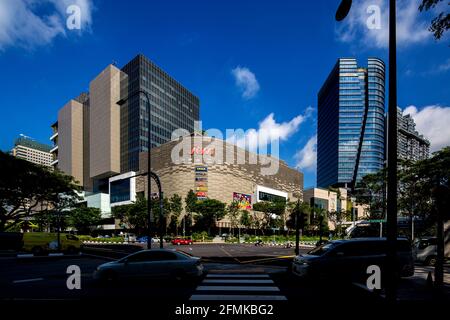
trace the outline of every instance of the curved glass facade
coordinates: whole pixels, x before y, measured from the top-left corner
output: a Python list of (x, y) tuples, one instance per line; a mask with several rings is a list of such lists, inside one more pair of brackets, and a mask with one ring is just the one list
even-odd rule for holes
[[(384, 162), (384, 142), (385, 122), (384, 118), (385, 70), (384, 63), (378, 58), (369, 58), (367, 68), (358, 67), (356, 59), (348, 58), (346, 59), (339, 59), (319, 93), (318, 98), (318, 104), (317, 185), (325, 188), (332, 185), (344, 185), (351, 182), (354, 174), (359, 143), (362, 135), (364, 133), (357, 179), (367, 174), (376, 172), (383, 168)], [(368, 95), (368, 111), (365, 132), (362, 132), (366, 101), (366, 95)]]

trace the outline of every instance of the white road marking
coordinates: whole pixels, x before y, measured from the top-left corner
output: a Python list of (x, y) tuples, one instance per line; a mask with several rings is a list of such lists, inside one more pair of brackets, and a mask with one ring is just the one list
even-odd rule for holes
[(269, 278), (269, 275), (265, 274), (207, 274), (206, 278)]
[(247, 283), (258, 284), (271, 284), (275, 283), (271, 280), (269, 279), (267, 280), (253, 279), (206, 279), (201, 283), (216, 283), (214, 284), (223, 283), (228, 283), (237, 284), (241, 283), (243, 284)]
[(278, 287), (270, 286), (198, 286), (197, 289), (199, 291), (280, 291)]
[(32, 282), (45, 280), (42, 278), (35, 278), (31, 279), (17, 280), (16, 280), (12, 282), (16, 284), (19, 283), (23, 283)]
[(211, 301), (217, 300), (236, 301), (240, 300), (259, 301), (265, 300), (268, 301), (268, 300), (273, 301), (285, 301), (288, 299), (284, 296), (268, 295), (200, 295), (196, 294), (191, 296), (190, 300), (213, 300)]

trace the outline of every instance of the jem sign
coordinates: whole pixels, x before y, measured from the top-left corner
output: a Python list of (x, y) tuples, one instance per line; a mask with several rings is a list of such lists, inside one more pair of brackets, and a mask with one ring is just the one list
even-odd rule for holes
[(209, 155), (214, 156), (215, 154), (215, 148), (210, 148), (206, 147), (206, 148), (197, 147), (193, 147), (191, 151), (191, 155), (195, 155), (193, 154), (200, 155)]

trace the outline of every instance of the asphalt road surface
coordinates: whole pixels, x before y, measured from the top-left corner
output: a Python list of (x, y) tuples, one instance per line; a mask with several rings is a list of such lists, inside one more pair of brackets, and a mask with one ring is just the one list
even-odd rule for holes
[[(279, 319), (284, 319), (284, 315), (301, 308), (308, 308), (322, 304), (346, 305), (350, 302), (363, 305), (381, 303), (380, 299), (373, 294), (349, 284), (311, 281), (299, 281), (287, 271), (294, 252), (294, 248), (272, 247), (256, 247), (252, 245), (207, 244), (188, 246), (176, 246), (176, 249), (185, 251), (197, 256), (201, 256), (204, 261), (206, 275), (200, 279), (181, 283), (165, 280), (156, 281), (152, 280), (101, 285), (92, 280), (92, 273), (98, 265), (143, 248), (136, 246), (98, 246), (87, 249), (85, 254), (78, 256), (44, 257), (20, 259), (11, 257), (7, 258), (0, 258), (0, 303), (36, 303), (39, 307), (42, 303), (65, 302), (69, 303), (94, 302), (97, 308), (104, 307), (110, 311), (128, 305), (145, 305), (151, 307), (163, 314), (174, 314), (174, 310), (181, 305), (202, 305), (227, 302), (235, 304), (256, 300), (261, 304), (273, 304)], [(68, 277), (67, 268), (72, 265), (79, 266), (81, 271), (81, 289), (68, 290), (66, 283)], [(419, 267), (420, 272), (417, 277), (407, 281), (416, 281), (422, 279), (428, 268)], [(300, 252), (305, 253), (310, 248), (302, 248)], [(166, 248), (173, 248), (173, 245), (165, 245)], [(411, 300), (418, 298), (412, 295)]]
[[(83, 302), (92, 303), (98, 308), (108, 308), (109, 313), (116, 308), (120, 309), (132, 305), (148, 306), (162, 314), (174, 314), (176, 308), (183, 305), (202, 306), (211, 305), (218, 310), (220, 304), (227, 303), (237, 304), (252, 303), (274, 305), (276, 318), (281, 319), (300, 304), (304, 306), (313, 303), (318, 303), (324, 298), (332, 294), (339, 299), (362, 299), (366, 302), (372, 299), (363, 297), (351, 287), (335, 287), (327, 288), (315, 283), (302, 283), (295, 280), (287, 271), (286, 267), (263, 264), (259, 265), (247, 263), (205, 263), (206, 276), (198, 280), (181, 283), (169, 281), (142, 281), (101, 285), (92, 280), (92, 273), (98, 265), (109, 260), (88, 256), (75, 257), (37, 258), (28, 259), (2, 258), (0, 265), (0, 301), (15, 304), (32, 304), (37, 307), (44, 306), (48, 303), (75, 303)], [(69, 290), (66, 285), (67, 276), (66, 271), (69, 265), (78, 265), (81, 270), (81, 290)]]
[[(125, 297), (130, 298), (138, 298), (147, 297), (177, 301), (183, 301), (188, 299), (197, 286), (196, 282), (179, 284), (168, 281), (145, 281), (137, 283), (123, 283), (113, 287), (102, 286), (93, 281), (92, 274), (97, 266), (108, 261), (122, 257), (143, 248), (136, 246), (119, 246), (103, 245), (88, 247), (81, 256), (18, 258), (0, 258), (0, 299), (7, 300), (35, 299), (58, 300), (109, 298)], [(252, 245), (237, 245), (215, 244), (184, 246), (173, 246), (165, 243), (165, 248), (174, 248), (204, 258), (205, 271), (210, 272), (252, 272), (269, 274), (286, 273), (288, 265), (294, 252), (290, 249), (278, 247), (256, 247)], [(67, 290), (66, 281), (68, 276), (66, 272), (69, 265), (79, 266), (81, 271), (81, 290)], [(301, 251), (306, 252), (308, 248)]]

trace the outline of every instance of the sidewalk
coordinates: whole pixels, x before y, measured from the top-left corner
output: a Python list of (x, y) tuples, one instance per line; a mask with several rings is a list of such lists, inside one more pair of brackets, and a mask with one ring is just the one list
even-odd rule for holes
[[(397, 288), (397, 301), (401, 303), (406, 302), (423, 301), (427, 302), (434, 301), (450, 301), (450, 271), (448, 267), (445, 267), (444, 272), (444, 285), (441, 296), (427, 281), (428, 274), (430, 271), (434, 282), (434, 268), (426, 266), (415, 266), (415, 273), (412, 277), (400, 279)], [(355, 286), (365, 291), (370, 292), (375, 296), (378, 296), (385, 300), (385, 294), (384, 289), (377, 293), (370, 291), (364, 284), (358, 283), (354, 283)]]
[[(430, 301), (436, 299), (436, 293), (433, 289), (427, 282), (428, 273), (431, 272), (432, 277), (434, 282), (434, 268), (425, 266), (415, 266), (415, 273), (413, 277), (402, 279), (399, 284), (397, 293), (399, 301)], [(448, 268), (444, 268), (444, 282), (443, 293), (444, 297), (448, 300), (450, 299), (450, 274)]]

